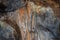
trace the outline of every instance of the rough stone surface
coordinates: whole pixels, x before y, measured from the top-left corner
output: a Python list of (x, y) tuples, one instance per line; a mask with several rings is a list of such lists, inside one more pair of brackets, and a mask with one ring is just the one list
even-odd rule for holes
[(15, 37), (16, 33), (15, 29), (14, 29), (9, 25), (4, 22), (0, 21), (0, 40), (16, 40)]
[[(47, 12), (43, 13), (42, 11), (42, 14), (38, 15), (37, 16), (37, 20), (36, 27), (38, 31), (38, 34), (40, 38), (40, 40), (54, 40), (54, 38), (58, 38), (58, 33), (57, 35), (59, 27), (60, 22), (59, 24), (59, 19), (57, 19), (54, 15), (54, 14), (53, 10), (49, 7), (45, 8), (46, 10), (45, 11)], [(43, 8), (43, 7), (42, 6), (42, 8)], [(41, 8), (41, 10), (42, 10), (42, 9)]]
[[(24, 5), (24, 2), (22, 0), (0, 0), (1, 1), (0, 4), (2, 4), (2, 7), (1, 8), (5, 11), (7, 12), (9, 11), (10, 12), (10, 11), (14, 11), (14, 10), (18, 9)], [(5, 9), (3, 9), (4, 7), (3, 6), (5, 6)], [(3, 7), (3, 8), (2, 7)]]

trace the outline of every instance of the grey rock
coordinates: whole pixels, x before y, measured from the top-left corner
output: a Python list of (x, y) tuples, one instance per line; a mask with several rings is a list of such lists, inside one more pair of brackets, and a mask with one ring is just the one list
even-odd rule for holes
[[(2, 4), (2, 6), (3, 8), (2, 9), (2, 11), (9, 12), (13, 11), (20, 8), (20, 7), (24, 6), (25, 3), (21, 0), (4, 0), (0, 0), (1, 1), (0, 4)], [(4, 7), (5, 5), (5, 9), (3, 9), (4, 8), (3, 5)], [(0, 7), (0, 9), (1, 9), (1, 8)]]
[[(17, 40), (15, 39), (17, 37), (15, 29), (11, 27), (11, 26), (4, 22), (0, 21), (0, 40)], [(16, 34), (16, 37), (15, 36)]]
[(36, 18), (37, 21), (36, 26), (36, 30), (38, 30), (38, 32), (39, 36), (43, 39), (40, 40), (54, 40), (54, 38), (58, 38), (58, 31), (60, 22), (59, 19), (54, 16), (54, 13), (52, 9), (53, 8), (47, 7), (48, 10), (44, 10), (47, 11), (42, 15), (36, 15), (37, 17), (36, 16), (37, 20)]

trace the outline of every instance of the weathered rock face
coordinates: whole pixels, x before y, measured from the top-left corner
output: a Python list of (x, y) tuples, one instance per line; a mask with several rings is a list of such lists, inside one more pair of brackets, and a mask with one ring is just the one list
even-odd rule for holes
[[(16, 19), (19, 19), (17, 18), (18, 17), (18, 11), (10, 12), (7, 13), (7, 15), (1, 16), (0, 20), (1, 22), (0, 23), (1, 26), (0, 28), (3, 33), (3, 34), (0, 32), (0, 34), (2, 34), (2, 36), (0, 35), (0, 40), (22, 40), (21, 32), (20, 32), (20, 27), (19, 27), (18, 21)], [(8, 38), (6, 38), (8, 36)], [(5, 17), (5, 16), (7, 16)], [(4, 36), (3, 35), (4, 34)], [(7, 18), (6, 17), (7, 17)]]
[[(43, 15), (39, 14), (41, 15), (37, 15), (37, 20), (36, 27), (38, 31), (39, 36), (41, 40), (55, 40), (56, 37), (57, 39), (58, 40), (60, 40), (58, 38), (58, 34), (56, 33), (58, 33), (59, 25), (59, 21), (54, 15), (54, 14), (53, 10), (49, 7), (48, 6), (45, 10), (45, 12), (46, 13), (40, 12), (44, 14)], [(41, 10), (42, 11), (44, 11), (42, 8), (43, 8), (42, 6)]]
[[(10, 30), (12, 32), (11, 35), (13, 38), (11, 38), (11, 40), (14, 40), (15, 39), (15, 40), (18, 40), (18, 38), (21, 38), (21, 37), (18, 36), (20, 34), (19, 31), (21, 28), (22, 38), (23, 38), (23, 40), (25, 40), (25, 39), (27, 40), (30, 40), (31, 37), (31, 40), (34, 39), (34, 37), (31, 36), (36, 36), (34, 32), (36, 31), (38, 32), (39, 39), (37, 37), (35, 38), (37, 40), (37, 39), (39, 40), (41, 39), (41, 40), (45, 40), (46, 39), (46, 40), (51, 40), (56, 37), (55, 36), (57, 37), (59, 35), (57, 34), (57, 30), (59, 26), (59, 20), (55, 18), (55, 16), (54, 16), (53, 12), (54, 13), (53, 10), (49, 6), (48, 8), (42, 7), (40, 9), (35, 9), (35, 6), (36, 6), (36, 8), (39, 8), (36, 5), (34, 5), (33, 1), (32, 3), (30, 2), (31, 4), (28, 4), (28, 8), (27, 9), (25, 7), (20, 9), (20, 10), (17, 11), (14, 11), (14, 12), (7, 12), (7, 17), (8, 17), (6, 21), (12, 25), (15, 24), (16, 21), (16, 24), (18, 24), (19, 27), (16, 26), (16, 25), (15, 25), (15, 29), (11, 27), (8, 26), (8, 27), (6, 26), (6, 29), (5, 26), (1, 30), (4, 31), (3, 33), (4, 33), (4, 35), (6, 35), (6, 37), (5, 36), (1, 36), (3, 39), (0, 40), (5, 40), (6, 39), (6, 40), (10, 40), (10, 38), (8, 38), (9, 36), (7, 36), (7, 34), (10, 35)], [(9, 0), (7, 1), (7, 0), (3, 0), (3, 3), (6, 6), (7, 6), (6, 9), (2, 9), (7, 11), (12, 11), (12, 10), (18, 9), (20, 7), (19, 5), (20, 5), (20, 2), (18, 2), (19, 0), (17, 0), (17, 4), (15, 4), (16, 2), (15, 0)], [(40, 10), (40, 13), (37, 13), (37, 15), (35, 15), (36, 14), (36, 10)], [(7, 21), (9, 19), (13, 21), (13, 23), (10, 22), (10, 21)], [(17, 33), (18, 32), (18, 34), (15, 35), (14, 37), (14, 33)], [(15, 39), (15, 36), (17, 37), (18, 36), (18, 38), (17, 39)], [(36, 30), (34, 30), (33, 28), (36, 27)], [(6, 30), (9, 30), (9, 32), (7, 33), (7, 31)], [(10, 5), (10, 2), (13, 1)], [(53, 32), (53, 34), (50, 32), (51, 31)], [(28, 33), (28, 32), (31, 32), (31, 33)], [(54, 34), (55, 36), (52, 35)], [(37, 18), (35, 16), (37, 16)], [(35, 23), (37, 21), (37, 23)], [(11, 29), (13, 29), (12, 31)], [(46, 29), (48, 29), (47, 31)], [(14, 32), (15, 30), (16, 32)], [(32, 35), (29, 35), (32, 34)], [(6, 2), (8, 2), (6, 3)], [(6, 5), (6, 4), (8, 4)], [(10, 7), (10, 6), (12, 6)], [(40, 15), (40, 14), (42, 14)], [(43, 14), (45, 14), (43, 15)], [(2, 20), (0, 19), (0, 20)], [(26, 32), (26, 31), (28, 31)], [(3, 35), (2, 33), (1, 33)], [(26, 36), (26, 35), (28, 35)], [(14, 1), (15, 1), (15, 2)], [(23, 4), (23, 3), (22, 3)], [(33, 4), (33, 5), (32, 4)], [(19, 6), (19, 7), (18, 6)], [(40, 7), (40, 6), (39, 6)], [(16, 8), (15, 7), (16, 7)], [(18, 8), (17, 8), (18, 7)], [(3, 17), (2, 17), (3, 18)], [(38, 30), (38, 31), (37, 31)], [(6, 32), (5, 31), (6, 31)], [(33, 33), (32, 33), (33, 32)], [(6, 34), (5, 34), (6, 33)], [(17, 35), (17, 36), (16, 35)], [(28, 37), (27, 37), (28, 36)], [(7, 38), (7, 39), (6, 38)], [(26, 39), (27, 38), (27, 39)]]
[(14, 28), (13, 28), (9, 25), (4, 22), (0, 21), (0, 40), (17, 40), (17, 34)]
[[(22, 0), (0, 0), (0, 4), (2, 4), (2, 7), (0, 7), (0, 11), (2, 9), (3, 12), (3, 10), (5, 11), (8, 12), (8, 11), (13, 11), (21, 7), (24, 5), (24, 2)], [(4, 7), (3, 6), (5, 6), (5, 9), (3, 9)], [(2, 7), (3, 7), (3, 8)]]

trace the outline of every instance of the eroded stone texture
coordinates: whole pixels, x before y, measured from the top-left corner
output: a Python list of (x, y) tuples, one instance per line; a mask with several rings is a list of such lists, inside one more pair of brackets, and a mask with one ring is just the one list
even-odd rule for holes
[[(36, 27), (38, 31), (38, 33), (40, 40), (54, 40), (56, 37), (58, 40), (58, 34), (57, 33), (59, 32), (57, 32), (59, 28), (59, 19), (54, 16), (54, 12), (53, 12), (52, 8), (48, 7), (44, 8), (43, 7), (39, 10), (43, 11), (38, 15), (37, 16), (37, 20)], [(45, 12), (44, 13), (44, 11), (45, 11)], [(41, 13), (42, 13), (42, 14), (41, 15)]]
[[(2, 4), (2, 7), (1, 7), (1, 5), (0, 5), (0, 10), (4, 11), (4, 12), (11, 12), (11, 11), (15, 11), (16, 9), (19, 9), (20, 7), (25, 6), (25, 3), (22, 0), (0, 0), (1, 1), (0, 4)], [(5, 9), (3, 9), (5, 5)], [(3, 7), (3, 8), (2, 8)], [(2, 9), (1, 8), (2, 8)]]
[(17, 34), (14, 28), (11, 27), (11, 26), (4, 22), (0, 21), (0, 40), (17, 40)]
[[(3, 22), (1, 22), (0, 24), (2, 24), (2, 26), (0, 28), (3, 28), (1, 30), (3, 32), (3, 34), (1, 33), (2, 35), (4, 34), (4, 36), (1, 36), (1, 35), (0, 36), (1, 36), (1, 38), (3, 38), (3, 39), (0, 40), (22, 40), (21, 36), (20, 27), (19, 27), (18, 20), (17, 20), (18, 19), (18, 10), (13, 12), (7, 12), (7, 15), (1, 16), (0, 21), (3, 21)], [(9, 38), (6, 39), (5, 36)], [(6, 31), (6, 30), (8, 30)], [(9, 13), (9, 14), (8, 13)], [(5, 33), (5, 34), (4, 33)], [(3, 37), (4, 37), (4, 38)], [(4, 38), (5, 38), (5, 39)]]

